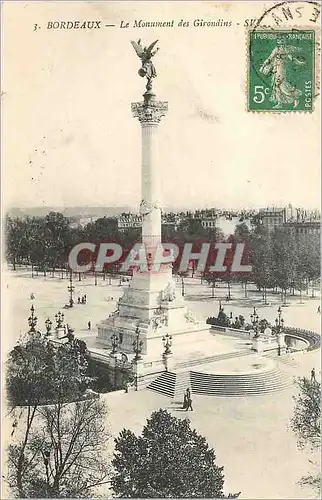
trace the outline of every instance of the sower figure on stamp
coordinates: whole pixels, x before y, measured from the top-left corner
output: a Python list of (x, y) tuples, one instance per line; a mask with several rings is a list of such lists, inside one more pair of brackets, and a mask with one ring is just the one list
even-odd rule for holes
[(294, 56), (294, 52), (298, 52), (302, 49), (294, 46), (287, 46), (281, 43), (277, 48), (276, 46), (269, 56), (264, 62), (260, 68), (260, 72), (266, 75), (271, 74), (272, 90), (270, 100), (277, 103), (273, 108), (278, 109), (283, 108), (283, 104), (292, 104), (295, 109), (298, 105), (300, 96), (302, 95), (302, 91), (298, 89), (287, 81), (286, 68), (287, 62), (291, 61), (296, 65), (304, 65), (306, 62)]

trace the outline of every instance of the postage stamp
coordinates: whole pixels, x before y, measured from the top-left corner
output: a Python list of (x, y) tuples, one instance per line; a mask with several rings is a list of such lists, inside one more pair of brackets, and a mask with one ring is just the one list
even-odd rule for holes
[(248, 41), (248, 111), (259, 112), (288, 112), (297, 111), (312, 112), (315, 89), (315, 30), (309, 29), (261, 29), (256, 31), (250, 31)]

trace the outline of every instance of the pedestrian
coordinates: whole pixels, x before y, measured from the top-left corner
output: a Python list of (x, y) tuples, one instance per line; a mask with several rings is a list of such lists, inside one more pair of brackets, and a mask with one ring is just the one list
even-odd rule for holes
[(88, 321), (88, 330), (91, 330), (91, 321)]
[(80, 297), (78, 297), (78, 304), (82, 303), (81, 302)]
[(85, 293), (84, 298), (84, 302), (86, 305), (87, 300), (87, 296)]
[(30, 295), (30, 300), (34, 300), (35, 299), (35, 295), (36, 294), (32, 293)]
[(185, 408), (187, 412), (190, 408), (190, 410), (193, 411), (192, 404), (191, 393), (190, 388), (187, 388), (185, 394), (185, 402), (186, 400)]
[(317, 311), (318, 315), (321, 311), (320, 305), (319, 304)]
[(82, 296), (81, 301), (82, 304), (86, 303), (84, 301), (84, 296)]
[(186, 409), (188, 404), (187, 394), (185, 392), (184, 396), (183, 405), (183, 409)]
[(192, 411), (193, 411), (192, 404), (192, 400), (190, 396), (189, 398), (187, 398), (186, 412), (187, 411), (190, 409)]
[(315, 382), (316, 381), (315, 368), (312, 368), (311, 373), (311, 382)]

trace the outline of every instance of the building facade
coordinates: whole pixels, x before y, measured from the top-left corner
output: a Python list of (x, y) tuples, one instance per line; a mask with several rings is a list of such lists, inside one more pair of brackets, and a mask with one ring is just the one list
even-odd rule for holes
[(273, 232), (277, 228), (281, 228), (286, 221), (286, 209), (278, 207), (273, 207), (271, 208), (259, 209), (259, 215), (262, 222), (263, 227), (265, 227), (269, 232)]
[(291, 234), (292, 234), (298, 238), (303, 241), (312, 237), (316, 237), (319, 238), (321, 229), (320, 221), (316, 220), (317, 221), (289, 221), (284, 223), (283, 227)]

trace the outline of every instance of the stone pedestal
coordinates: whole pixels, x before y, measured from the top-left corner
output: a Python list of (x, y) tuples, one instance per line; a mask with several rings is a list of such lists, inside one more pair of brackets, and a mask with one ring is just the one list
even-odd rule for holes
[(286, 354), (287, 344), (286, 346), (285, 339), (285, 334), (281, 332), (277, 334), (278, 353), (279, 355)]
[(61, 327), (62, 328), (56, 328), (55, 333), (56, 331), (56, 338), (59, 339), (63, 338), (66, 334), (65, 332), (65, 328)]
[(172, 353), (170, 354), (163, 354), (164, 363), (166, 371), (170, 371), (173, 369), (174, 365), (174, 358)]
[(262, 340), (260, 336), (256, 337), (253, 337), (252, 342), (252, 350), (256, 351), (257, 353), (262, 354), (264, 350), (264, 348)]
[(135, 376), (135, 380), (134, 384), (135, 390), (137, 390), (143, 385), (144, 365), (143, 359), (141, 359), (133, 362), (133, 371)]
[(104, 321), (97, 325), (98, 331), (97, 344), (103, 347), (112, 348), (112, 336), (115, 332), (120, 341), (119, 350), (134, 357), (133, 344), (137, 337), (137, 327), (139, 331), (139, 338), (142, 343), (142, 353), (150, 360), (162, 359), (164, 347), (161, 338), (168, 333), (172, 335), (173, 341), (173, 349), (178, 349), (179, 344), (191, 341), (191, 336), (200, 334), (200, 332), (209, 332), (209, 327), (206, 323), (197, 321), (188, 310), (182, 296), (174, 296), (172, 300), (164, 299), (164, 292), (172, 281), (171, 268), (168, 273), (163, 275), (156, 273), (149, 275), (134, 275), (129, 288), (125, 289), (124, 294), (119, 301), (118, 310)]

